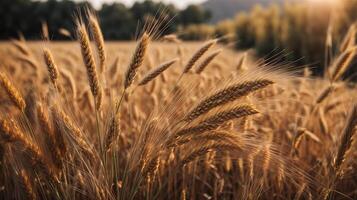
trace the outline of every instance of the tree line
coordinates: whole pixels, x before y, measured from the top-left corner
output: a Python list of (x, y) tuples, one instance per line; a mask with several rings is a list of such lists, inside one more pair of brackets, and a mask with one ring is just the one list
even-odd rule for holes
[[(88, 9), (95, 10), (91, 4), (87, 2), (82, 2), (78, 3), (68, 0), (57, 1), (57, 0), (40, 1), (22, 0), (0, 0), (0, 39), (4, 39), (15, 38), (22, 34), (28, 39), (40, 39), (41, 28), (43, 24), (47, 24), (51, 39), (59, 40), (67, 38), (60, 34), (60, 30), (67, 30), (73, 33), (74, 25), (73, 20), (76, 15), (81, 15), (87, 7)], [(167, 14), (169, 18), (173, 18), (173, 22), (171, 23), (167, 32), (176, 32), (180, 27), (184, 27), (193, 24), (199, 24), (207, 22), (210, 17), (210, 13), (197, 5), (190, 5), (186, 8), (182, 10), (177, 9), (173, 4), (168, 5), (161, 3), (154, 2), (151, 0), (134, 3), (130, 8), (121, 3), (104, 4), (100, 9), (96, 10), (104, 36), (108, 40), (126, 40), (134, 38), (138, 22), (144, 21), (148, 16), (155, 16), (159, 14), (158, 12), (163, 11)]]

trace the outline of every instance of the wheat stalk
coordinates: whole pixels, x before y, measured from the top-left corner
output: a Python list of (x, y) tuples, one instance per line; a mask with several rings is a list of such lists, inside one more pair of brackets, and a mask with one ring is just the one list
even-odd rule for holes
[(113, 115), (110, 121), (109, 127), (107, 131), (105, 145), (105, 150), (108, 151), (110, 150), (110, 148), (112, 145), (116, 140), (119, 134), (119, 117), (114, 114)]
[(196, 72), (198, 74), (199, 74), (214, 60), (222, 51), (223, 50), (218, 50), (214, 52), (207, 56), (207, 58), (205, 58), (205, 60), (197, 67)]
[(125, 74), (124, 88), (127, 89), (132, 83), (136, 75), (138, 69), (142, 64), (145, 57), (147, 48), (149, 43), (150, 37), (145, 31), (138, 44), (131, 60), (131, 62), (127, 69), (126, 73)]
[(183, 120), (187, 122), (193, 121), (195, 119), (203, 114), (207, 113), (207, 112), (216, 107), (233, 101), (241, 97), (245, 96), (254, 91), (264, 88), (269, 85), (273, 84), (273, 81), (265, 79), (260, 79), (262, 80), (248, 81), (230, 86), (224, 89), (219, 91), (213, 95), (203, 100), (193, 109), (185, 116)]
[(344, 162), (348, 151), (351, 147), (352, 142), (354, 133), (355, 133), (355, 128), (357, 124), (357, 105), (354, 105), (349, 115), (346, 123), (342, 133), (341, 140), (336, 157), (335, 157), (333, 165), (336, 172), (340, 173), (341, 171), (341, 166)]
[(27, 56), (31, 55), (30, 51), (26, 45), (25, 44), (25, 43), (19, 40), (10, 40), (13, 45), (23, 54)]
[(20, 93), (14, 86), (3, 72), (0, 72), (0, 84), (5, 90), (8, 95), (13, 103), (22, 111), (24, 111), (26, 106), (25, 102), (23, 98)]
[(323, 102), (333, 91), (335, 89), (333, 85), (331, 85), (329, 86), (323, 90), (319, 96), (318, 97), (316, 101), (316, 104), (319, 104)]
[(195, 52), (188, 62), (184, 68), (183, 73), (188, 73), (190, 70), (201, 57), (213, 46), (217, 43), (217, 40), (211, 40), (206, 43)]
[(49, 76), (55, 88), (57, 88), (58, 70), (57, 66), (54, 61), (53, 57), (49, 49), (44, 49), (43, 51), (44, 55), (44, 59), (47, 66), (47, 71), (48, 69)]
[(355, 25), (351, 25), (349, 29), (340, 46), (340, 52), (345, 52), (349, 48), (355, 45), (356, 28), (356, 26)]
[(90, 43), (88, 35), (85, 27), (81, 22), (77, 22), (77, 30), (78, 40), (80, 44), (82, 56), (85, 65), (87, 70), (87, 74), (89, 83), (93, 97), (96, 99), (97, 103), (96, 107), (99, 109), (98, 105), (100, 105), (101, 101), (98, 101), (98, 96), (99, 96), (103, 95), (101, 93), (102, 91), (99, 84), (97, 70), (96, 72), (96, 67), (92, 51), (90, 45)]
[(178, 59), (175, 59), (171, 60), (161, 64), (161, 65), (156, 68), (155, 68), (146, 74), (141, 80), (138, 85), (140, 86), (145, 85), (154, 79), (166, 70), (172, 65), (178, 61)]
[(105, 68), (106, 55), (104, 45), (104, 38), (101, 30), (97, 19), (94, 15), (95, 14), (90, 14), (89, 17), (89, 22), (91, 30), (96, 46), (99, 56), (100, 64), (100, 68), (101, 72), (104, 72)]
[(199, 133), (210, 131), (215, 129), (221, 125), (225, 122), (226, 122), (233, 119), (238, 119), (247, 116), (257, 114), (258, 112), (256, 109), (251, 106), (247, 105), (241, 105), (232, 109), (218, 113), (200, 123), (196, 126), (190, 128), (184, 129), (176, 133), (176, 136), (183, 136), (183, 135)]
[(331, 77), (332, 82), (334, 82), (338, 80), (344, 73), (350, 65), (354, 58), (356, 54), (356, 47), (353, 47), (342, 54), (340, 55), (334, 65), (334, 70)]

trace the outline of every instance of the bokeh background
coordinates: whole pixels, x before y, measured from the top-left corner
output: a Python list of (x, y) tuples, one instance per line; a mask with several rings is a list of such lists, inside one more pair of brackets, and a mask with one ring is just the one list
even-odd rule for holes
[[(73, 19), (88, 7), (97, 11), (103, 33), (106, 40), (133, 40), (137, 32), (138, 23), (148, 18), (156, 15), (163, 10), (173, 19), (165, 34), (176, 33), (181, 40), (204, 40), (208, 38), (228, 36), (225, 42), (239, 50), (253, 49), (258, 56), (268, 56), (275, 53), (280, 53), (283, 61), (288, 61), (293, 65), (309, 65), (315, 75), (322, 74), (326, 58), (325, 52), (328, 30), (332, 36), (332, 43), (340, 43), (348, 29), (357, 20), (357, 0), (169, 0), (157, 1), (147, 0), (143, 1), (127, 0), (75, 1), (65, 0), (34, 1), (28, 0), (0, 0), (0, 40), (23, 37), (29, 40), (41, 40), (41, 33), (44, 26), (48, 27), (50, 40), (69, 40), (73, 39), (63, 34), (64, 30), (73, 34), (74, 26)], [(353, 68), (347, 73), (348, 77), (355, 72)]]

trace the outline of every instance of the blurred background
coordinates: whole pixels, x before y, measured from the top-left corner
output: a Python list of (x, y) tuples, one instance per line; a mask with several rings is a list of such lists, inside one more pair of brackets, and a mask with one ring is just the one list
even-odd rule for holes
[(106, 40), (134, 40), (138, 22), (143, 21), (148, 17), (157, 15), (162, 9), (173, 18), (165, 34), (175, 33), (181, 40), (203, 40), (214, 37), (229, 36), (225, 42), (240, 50), (254, 49), (258, 56), (267, 56), (275, 52), (283, 52), (283, 58), (298, 66), (307, 64), (312, 67), (314, 74), (322, 74), (326, 53), (326, 43), (339, 44), (350, 26), (357, 20), (357, 0), (164, 0), (160, 1), (146, 0), (142, 1), (130, 0), (92, 0), (88, 1), (64, 0), (33, 1), (29, 0), (0, 0), (0, 40), (7, 40), (13, 38), (25, 38), (29, 40), (39, 40), (44, 27), (48, 29), (50, 40), (67, 40), (74, 39), (68, 35), (73, 35), (74, 18), (88, 7), (97, 11), (102, 30)]

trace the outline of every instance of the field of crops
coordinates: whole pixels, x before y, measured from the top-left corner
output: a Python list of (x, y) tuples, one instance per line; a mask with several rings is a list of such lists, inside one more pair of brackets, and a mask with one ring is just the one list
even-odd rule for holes
[(355, 126), (357, 122), (356, 89), (354, 84), (340, 79), (353, 60), (356, 50), (348, 35), (341, 45), (339, 53), (327, 69), (325, 78), (311, 77), (309, 70), (302, 67), (293, 67), (288, 63), (276, 63), (279, 53), (271, 55), (264, 59), (255, 59), (252, 52), (238, 53), (223, 45), (217, 39), (190, 43), (172, 40), (158, 42), (151, 32), (143, 30), (135, 42), (103, 42), (94, 17), (87, 28), (78, 22), (76, 42), (53, 42), (49, 41), (31, 42), (16, 40), (0, 43), (0, 199), (357, 199), (357, 161), (356, 146), (353, 142)]

